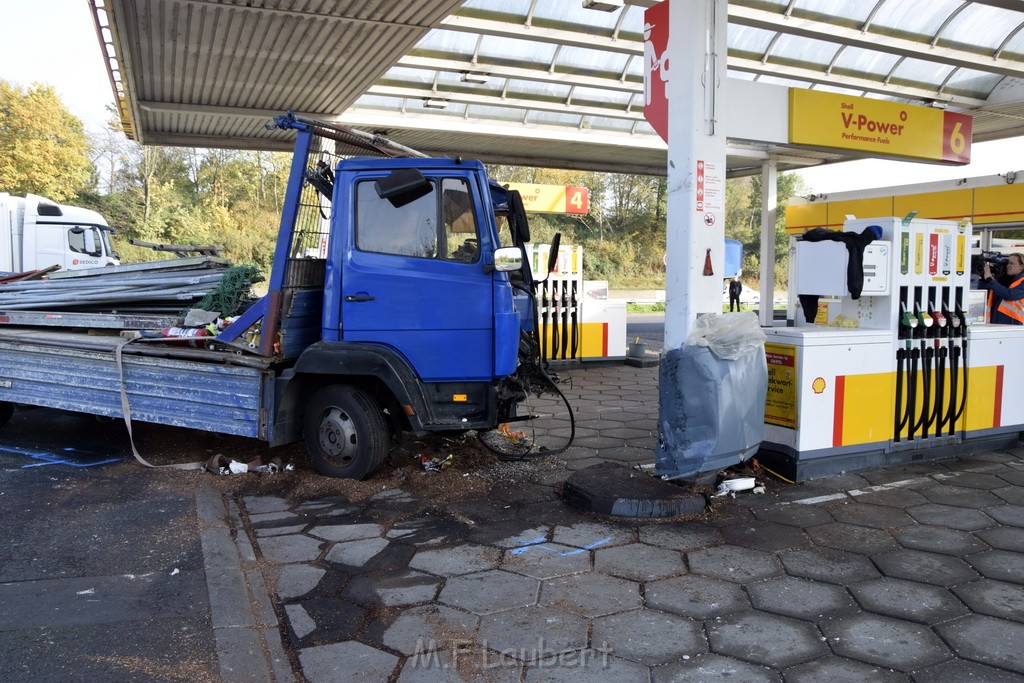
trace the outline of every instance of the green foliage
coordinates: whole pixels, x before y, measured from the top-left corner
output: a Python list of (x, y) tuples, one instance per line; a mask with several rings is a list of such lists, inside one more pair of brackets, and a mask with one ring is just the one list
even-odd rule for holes
[[(88, 151), (82, 123), (69, 114), (51, 87), (37, 85), (24, 92), (0, 80), (0, 190), (20, 194), (32, 192), (97, 210), (118, 230), (114, 243), (124, 262), (166, 259), (169, 254), (129, 245), (131, 239), (167, 244), (220, 245), (231, 262), (253, 264), (267, 273), (271, 263), (291, 160), (289, 153), (141, 146), (125, 140), (113, 111), (107, 130), (94, 138)], [(562, 233), (563, 243), (583, 245), (585, 278), (607, 280), (613, 288), (663, 289), (667, 180), (659, 177), (492, 165), (487, 170), (496, 181), (588, 187), (591, 196), (587, 214), (531, 213), (532, 241), (549, 244), (556, 232)], [(760, 175), (726, 181), (726, 236), (744, 243), (744, 276), (749, 284), (755, 285), (759, 270), (761, 194)], [(775, 269), (777, 287), (786, 286), (788, 240), (782, 229), (786, 199), (802, 190), (798, 175), (779, 174)]]
[(82, 122), (69, 113), (52, 87), (36, 84), (25, 90), (0, 79), (0, 190), (16, 195), (31, 193), (38, 194), (59, 202), (71, 199), (80, 191), (86, 190), (95, 171), (88, 155), (88, 141)]

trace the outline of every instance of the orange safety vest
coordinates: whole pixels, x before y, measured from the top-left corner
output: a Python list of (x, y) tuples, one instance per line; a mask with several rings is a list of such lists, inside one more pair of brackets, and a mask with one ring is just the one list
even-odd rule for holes
[[(997, 310), (1015, 321), (1019, 324), (1024, 325), (1024, 299), (1018, 300), (1001, 300)], [(994, 294), (990, 289), (988, 293), (987, 311), (991, 312)], [(1018, 286), (1024, 281), (1024, 276), (1010, 284), (1009, 288), (1012, 289)]]

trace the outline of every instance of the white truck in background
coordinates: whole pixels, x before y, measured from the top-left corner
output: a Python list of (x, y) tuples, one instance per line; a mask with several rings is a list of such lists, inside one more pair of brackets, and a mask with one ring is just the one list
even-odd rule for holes
[(58, 266), (63, 270), (101, 267), (120, 263), (110, 243), (111, 228), (99, 213), (85, 208), (63, 205), (36, 195), (28, 194), (24, 197), (13, 196), (7, 193), (0, 193), (0, 273), (16, 273)]

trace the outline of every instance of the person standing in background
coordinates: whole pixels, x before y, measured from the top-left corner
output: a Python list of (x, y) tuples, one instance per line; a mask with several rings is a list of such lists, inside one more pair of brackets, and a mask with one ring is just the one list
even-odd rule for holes
[(742, 290), (742, 285), (738, 277), (735, 277), (729, 284), (729, 308), (730, 312), (734, 312), (734, 304), (735, 306), (735, 311), (740, 311), (740, 297)]

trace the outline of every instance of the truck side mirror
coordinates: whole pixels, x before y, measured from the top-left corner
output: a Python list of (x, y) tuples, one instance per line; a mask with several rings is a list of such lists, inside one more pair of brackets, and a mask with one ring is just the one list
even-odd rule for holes
[(86, 253), (92, 256), (96, 256), (100, 255), (97, 251), (97, 245), (95, 229), (89, 228), (84, 231), (84, 244)]
[(494, 270), (501, 272), (507, 272), (520, 270), (522, 266), (522, 250), (518, 247), (503, 247), (496, 250), (494, 254)]
[(560, 246), (561, 232), (556, 232), (551, 243), (548, 257), (547, 268), (547, 274), (550, 275), (553, 271), (557, 263)]
[(525, 209), (520, 193), (516, 190), (510, 190), (508, 193), (508, 199), (509, 211), (515, 232), (521, 242), (526, 243), (530, 241), (530, 231)]
[(386, 177), (379, 179), (375, 182), (375, 188), (379, 198), (388, 200), (394, 207), (399, 208), (416, 200), (426, 195), (433, 189), (431, 184), (417, 168), (397, 169)]

